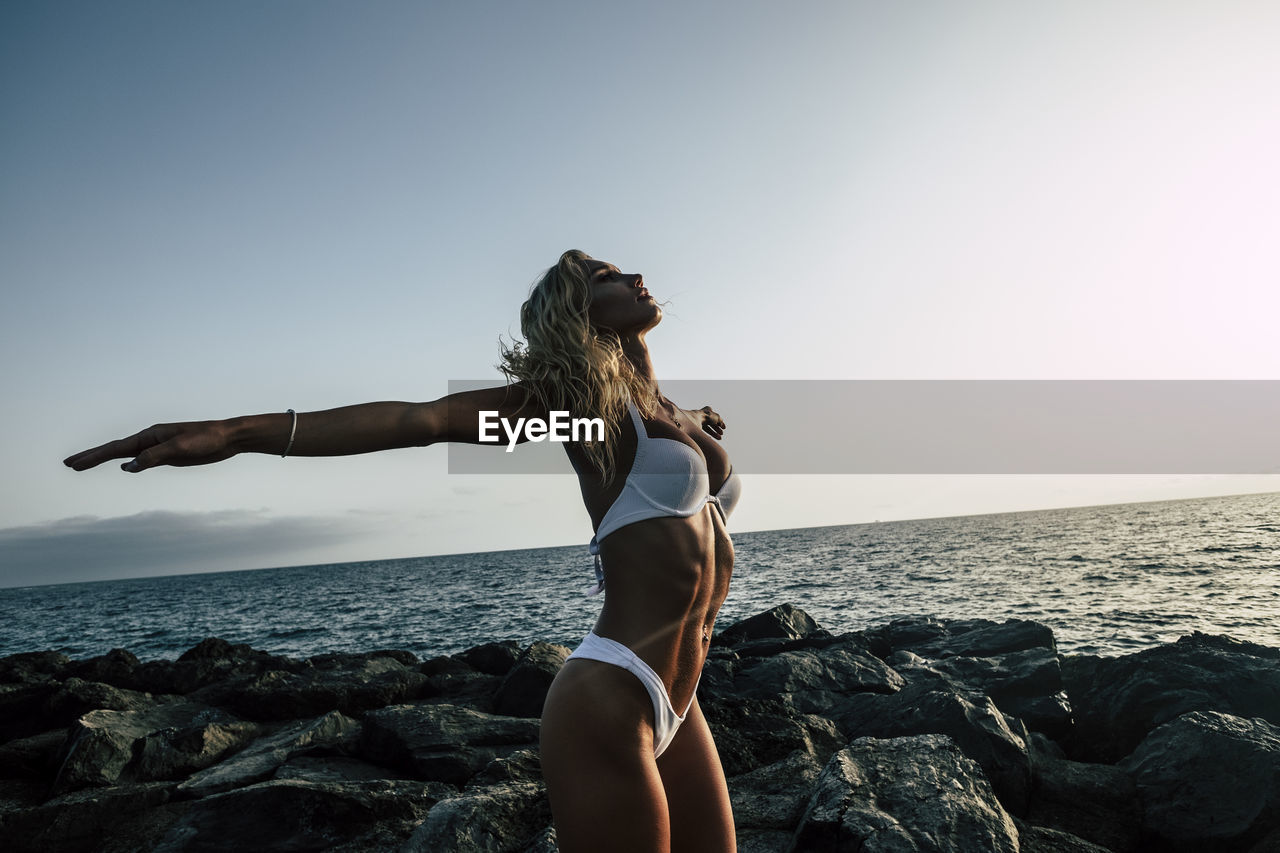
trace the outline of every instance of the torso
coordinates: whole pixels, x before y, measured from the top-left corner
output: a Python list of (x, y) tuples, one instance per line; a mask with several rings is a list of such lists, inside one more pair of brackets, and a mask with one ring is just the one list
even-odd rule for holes
[[(628, 646), (663, 678), (675, 707), (683, 709), (691, 699), (708, 649), (716, 615), (728, 592), (733, 563), (733, 547), (718, 510), (709, 502), (691, 517), (657, 517), (629, 524), (610, 533), (599, 544), (605, 580), (605, 601), (594, 632)], [(607, 488), (579, 448), (569, 444), (564, 445), (578, 473), (584, 503), (596, 528), (621, 492), (636, 452), (637, 438), (629, 417), (625, 417), (617, 450), (618, 472)], [(643, 421), (648, 438), (678, 440), (697, 449), (705, 459), (713, 494), (730, 474), (729, 458), (718, 442), (682, 417), (678, 426), (669, 412), (658, 412), (658, 417)]]

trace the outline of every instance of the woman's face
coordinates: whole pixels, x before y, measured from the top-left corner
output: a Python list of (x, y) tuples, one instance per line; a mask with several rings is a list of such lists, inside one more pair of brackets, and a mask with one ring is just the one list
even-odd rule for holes
[(594, 326), (612, 330), (624, 336), (649, 330), (660, 321), (662, 315), (661, 308), (645, 288), (642, 276), (638, 273), (624, 274), (613, 264), (589, 258), (583, 262), (587, 266), (591, 292), (591, 301), (587, 316)]

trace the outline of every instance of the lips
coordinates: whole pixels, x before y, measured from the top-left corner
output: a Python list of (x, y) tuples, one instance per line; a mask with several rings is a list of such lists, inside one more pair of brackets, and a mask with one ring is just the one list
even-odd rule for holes
[(636, 298), (636, 302), (651, 297), (646, 288), (642, 288), (640, 292)]

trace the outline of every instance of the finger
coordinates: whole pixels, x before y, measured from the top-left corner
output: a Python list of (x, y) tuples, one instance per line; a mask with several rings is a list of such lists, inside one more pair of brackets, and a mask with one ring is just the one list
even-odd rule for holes
[[(121, 465), (122, 470), (131, 473), (137, 473), (144, 470), (166, 464), (172, 464), (173, 459), (180, 454), (176, 440), (167, 440), (153, 446), (141, 449), (132, 460)], [(188, 464), (200, 464), (198, 461)]]
[(164, 440), (165, 427), (158, 425), (141, 431), (125, 438), (116, 440), (82, 452), (67, 458), (63, 463), (78, 471), (86, 470), (113, 459), (134, 457), (143, 450)]
[(82, 471), (96, 466), (108, 460), (133, 456), (137, 451), (137, 435), (124, 439), (119, 439), (73, 455), (64, 460), (64, 464), (78, 471)]

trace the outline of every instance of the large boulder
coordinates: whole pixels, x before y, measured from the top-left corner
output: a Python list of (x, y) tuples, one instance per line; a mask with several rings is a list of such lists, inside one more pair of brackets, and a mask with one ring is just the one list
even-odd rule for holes
[(334, 711), (313, 720), (296, 722), (257, 740), (235, 755), (196, 773), (178, 786), (177, 793), (185, 797), (197, 798), (209, 796), (252, 784), (270, 778), (280, 766), (295, 756), (319, 752), (340, 752), (352, 749), (360, 733), (360, 723)]
[(1033, 760), (1033, 783), (1027, 820), (1035, 824), (1068, 833), (1118, 853), (1136, 853), (1140, 842), (1142, 810), (1133, 778), (1123, 769), (1109, 765), (1080, 763), (1037, 752)]
[(937, 659), (957, 656), (974, 657), (988, 657), (1039, 648), (1056, 653), (1056, 642), (1051, 629), (1040, 623), (1027, 620), (1010, 620), (1000, 623), (985, 619), (945, 620), (929, 617), (911, 617), (893, 621), (885, 626), (861, 633), (878, 656), (887, 657), (895, 651), (906, 650), (926, 658)]
[[(151, 781), (169, 777), (175, 762), (192, 768), (213, 763), (228, 752), (239, 748), (252, 731), (238, 730), (232, 725), (240, 721), (218, 709), (192, 702), (178, 702), (135, 711), (95, 710), (80, 717), (70, 729), (52, 788), (55, 794), (92, 785), (111, 785), (122, 779), (130, 781)], [(149, 755), (145, 747), (149, 738), (153, 742)], [(211, 726), (219, 727), (217, 735), (208, 731)]]
[(1241, 717), (1259, 717), (1280, 726), (1280, 650), (1197, 632), (1170, 644), (1115, 658), (1068, 656), (1063, 659), (1063, 676), (1075, 715), (1075, 735), (1070, 751), (1075, 759), (1112, 764), (1132, 752), (1151, 730), (1190, 711), (1214, 711)]
[(366, 781), (320, 782), (286, 779), (263, 782), (209, 797), (192, 804), (154, 849), (158, 853), (238, 853), (242, 851), (320, 851), (342, 848), (350, 850), (394, 850), (406, 840), (431, 807), (450, 791), (447, 786), (417, 781)]
[(102, 849), (105, 839), (115, 834), (125, 825), (168, 801), (173, 788), (172, 783), (154, 782), (137, 785), (121, 785), (108, 788), (93, 788), (65, 793), (38, 805), (6, 813), (0, 820), (0, 849), (10, 853), (46, 853), (53, 850), (62, 853), (86, 853)]
[(740, 832), (766, 830), (791, 832), (798, 824), (804, 813), (813, 792), (814, 786), (821, 775), (827, 758), (820, 760), (812, 751), (800, 749), (780, 760), (733, 777), (728, 781), (736, 829)]
[(363, 718), (363, 736), (359, 748), (362, 756), (373, 762), (403, 769), (418, 778), (462, 785), (494, 759), (536, 745), (539, 739), (538, 720), (487, 714), (463, 707), (442, 704), (395, 705), (371, 712)]
[(289, 759), (272, 773), (272, 779), (289, 779), (310, 782), (343, 782), (358, 781), (403, 780), (404, 776), (395, 770), (368, 762), (355, 757), (340, 755), (317, 755), (299, 754)]
[(246, 644), (233, 644), (218, 638), (207, 638), (180, 656), (177, 661), (156, 660), (142, 663), (133, 668), (118, 682), (118, 686), (155, 693), (189, 694), (201, 688), (234, 678), (244, 678), (275, 670), (296, 671), (303, 668), (303, 664), (292, 659), (253, 649)]
[(149, 694), (121, 688), (72, 676), (61, 682), (50, 679), (0, 687), (0, 742), (26, 737), (52, 729), (66, 727), (88, 712), (101, 709), (123, 711), (141, 710), (162, 701)]
[(227, 679), (192, 693), (193, 698), (228, 708), (250, 720), (289, 720), (336, 711), (349, 715), (358, 715), (367, 710), (421, 698), (428, 692), (428, 678), (417, 670), (417, 661), (409, 653), (377, 652), (367, 655), (327, 655), (310, 659), (295, 670), (274, 669)]
[(775, 696), (786, 696), (798, 712), (830, 716), (843, 697), (860, 692), (891, 694), (905, 686), (904, 678), (880, 660), (855, 645), (837, 645), (819, 650), (807, 649), (782, 652), (770, 657), (746, 659), (739, 667), (733, 681), (735, 692), (745, 698), (767, 698)]
[(1060, 830), (1024, 823), (1015, 818), (1014, 822), (1019, 834), (1020, 853), (1115, 853), (1111, 848), (1105, 847)]
[(521, 655), (507, 673), (494, 697), (493, 704), (494, 711), (501, 715), (523, 717), (540, 717), (547, 693), (553, 680), (572, 651), (566, 647), (539, 641), (531, 644)]
[(1017, 815), (1024, 814), (1029, 800), (1031, 781), (1030, 758), (1025, 740), (1010, 728), (1004, 717), (987, 696), (975, 693), (965, 694), (912, 687), (891, 695), (860, 694), (848, 698), (834, 719), (846, 736), (886, 738), (932, 734), (946, 735), (970, 758), (980, 765), (1006, 809)]
[(66, 733), (62, 730), (55, 730), (24, 738), (16, 739), (0, 745), (0, 778), (19, 779), (39, 779), (47, 784), (51, 779), (57, 763), (56, 758), (63, 750), (66, 740)]
[(1023, 720), (1029, 728), (1059, 739), (1069, 735), (1072, 720), (1071, 711), (1063, 686), (1059, 656), (1050, 648), (1038, 646), (988, 657), (954, 656), (933, 662), (929, 667), (941, 674), (958, 689), (984, 692), (1004, 712)]
[(552, 819), (544, 785), (534, 782), (509, 782), (502, 784), (470, 789), (459, 795), (437, 803), (401, 849), (401, 853), (470, 853), (482, 851), (489, 853), (520, 853), (543, 838)]
[(1176, 850), (1246, 850), (1280, 827), (1280, 728), (1260, 718), (1247, 719), (1214, 712), (1191, 712), (1155, 729), (1121, 765), (1134, 776), (1144, 807), (1143, 829)]
[(858, 850), (892, 853), (955, 853), (959, 851), (983, 851), (987, 853), (1019, 853), (1018, 833), (1009, 815), (1001, 807), (979, 766), (963, 755), (950, 739), (939, 734), (889, 739), (860, 738), (833, 756), (825, 768), (794, 837), (792, 852), (817, 853)]
[(813, 715), (797, 714), (779, 698), (729, 700), (700, 703), (715, 741), (722, 764), (727, 775), (736, 776), (780, 761), (798, 750), (814, 755), (823, 763), (849, 741), (830, 720)]
[(484, 643), (453, 656), (467, 664), (476, 671), (490, 675), (505, 676), (521, 656), (522, 651), (519, 645), (513, 641)]
[(140, 781), (181, 780), (196, 772), (212, 766), (243, 748), (261, 734), (262, 726), (253, 722), (239, 721), (221, 721), (166, 728), (149, 734), (135, 745), (135, 757), (132, 763), (133, 778)]
[(127, 685), (132, 682), (132, 675), (135, 669), (141, 665), (139, 659), (130, 651), (117, 648), (105, 654), (82, 660), (72, 662), (65, 668), (69, 674), (88, 681), (99, 682), (118, 686)]
[(808, 613), (787, 603), (738, 622), (724, 629), (718, 636), (717, 641), (722, 644), (732, 644), (765, 639), (801, 639), (817, 633), (822, 630)]
[(70, 662), (70, 658), (63, 653), (52, 651), (39, 651), (12, 654), (0, 658), (0, 684), (13, 684), (46, 683), (59, 677)]
[[(435, 703), (466, 706), (482, 712), (494, 713), (493, 700), (511, 667), (507, 666), (500, 675), (474, 668), (462, 655), (437, 657), (423, 662), (417, 670), (427, 677), (427, 688), (423, 696)], [(483, 653), (478, 655), (481, 665), (489, 669), (498, 669), (501, 665), (498, 651), (494, 650), (494, 654)]]

